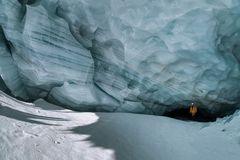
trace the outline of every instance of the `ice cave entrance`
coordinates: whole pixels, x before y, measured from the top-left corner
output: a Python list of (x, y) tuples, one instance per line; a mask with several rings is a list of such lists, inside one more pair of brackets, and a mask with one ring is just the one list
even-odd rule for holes
[(192, 121), (207, 122), (211, 122), (216, 121), (217, 116), (215, 116), (209, 113), (208, 111), (201, 108), (197, 108), (197, 111), (194, 116), (193, 116), (191, 112), (191, 108), (190, 107), (188, 108), (179, 108), (172, 111), (168, 112), (165, 114), (163, 115), (165, 116), (177, 119), (188, 121)]

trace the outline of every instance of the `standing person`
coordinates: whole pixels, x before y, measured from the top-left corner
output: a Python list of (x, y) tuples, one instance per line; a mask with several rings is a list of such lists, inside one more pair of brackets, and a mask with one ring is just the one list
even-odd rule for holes
[(193, 116), (191, 117), (195, 117), (197, 113), (197, 110), (198, 112), (196, 105), (195, 107), (194, 103), (191, 103), (189, 113)]

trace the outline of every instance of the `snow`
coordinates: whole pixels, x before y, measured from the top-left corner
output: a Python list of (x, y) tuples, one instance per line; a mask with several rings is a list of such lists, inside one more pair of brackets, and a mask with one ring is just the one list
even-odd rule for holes
[(0, 91), (0, 160), (7, 160), (80, 160), (171, 160), (235, 160), (239, 160), (240, 154), (240, 113), (238, 112), (231, 116), (220, 119), (212, 123), (203, 123), (182, 121), (160, 116), (144, 115), (125, 113), (112, 113), (76, 112), (48, 103), (41, 99), (37, 100), (35, 103), (28, 103), (17, 100), (8, 96)]

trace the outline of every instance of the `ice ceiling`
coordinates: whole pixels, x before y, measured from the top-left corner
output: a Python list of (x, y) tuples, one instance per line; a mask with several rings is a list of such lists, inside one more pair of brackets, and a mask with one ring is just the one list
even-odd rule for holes
[(0, 70), (2, 82), (1, 86), (6, 86), (12, 95), (27, 100), (32, 100), (43, 98), (53, 103), (81, 111), (94, 111), (127, 112), (154, 114), (163, 114), (178, 108), (187, 107), (192, 101), (212, 114), (219, 115), (235, 110), (240, 103), (240, 0), (234, 0), (0, 0)]

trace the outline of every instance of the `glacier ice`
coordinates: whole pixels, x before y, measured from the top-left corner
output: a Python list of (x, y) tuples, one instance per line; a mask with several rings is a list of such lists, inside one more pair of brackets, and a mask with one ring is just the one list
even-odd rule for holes
[(0, 0), (0, 69), (1, 77), (8, 88), (14, 96), (29, 100), (34, 100), (38, 98), (44, 98), (51, 102), (70, 108), (82, 111), (96, 111), (129, 112), (155, 114), (163, 114), (180, 107), (186, 107), (189, 103), (194, 102), (200, 107), (207, 108), (213, 115), (233, 110), (240, 104), (240, 72), (239, 68), (240, 56), (240, 2), (236, 0), (204, 0), (200, 1), (184, 0), (103, 0), (99, 1), (89, 0)]

